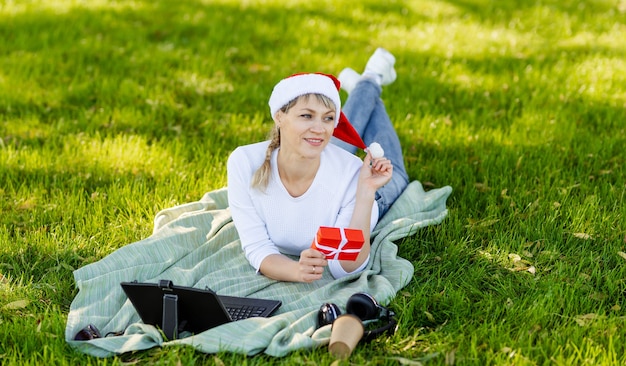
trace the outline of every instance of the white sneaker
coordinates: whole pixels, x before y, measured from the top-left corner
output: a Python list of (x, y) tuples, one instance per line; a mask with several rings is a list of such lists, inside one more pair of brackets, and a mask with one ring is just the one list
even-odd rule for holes
[(390, 52), (383, 48), (377, 48), (368, 61), (366, 65), (364, 73), (374, 73), (381, 76), (381, 84), (386, 85), (390, 84), (394, 82), (397, 76), (396, 72), (394, 68), (395, 61), (395, 57)]
[(360, 80), (361, 76), (358, 72), (351, 68), (345, 68), (339, 73), (338, 78), (341, 84), (341, 88), (345, 90), (349, 95), (355, 87), (358, 81)]

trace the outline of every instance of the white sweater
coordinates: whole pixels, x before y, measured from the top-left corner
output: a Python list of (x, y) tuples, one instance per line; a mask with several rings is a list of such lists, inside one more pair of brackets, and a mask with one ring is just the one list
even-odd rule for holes
[[(253, 267), (258, 271), (262, 261), (269, 255), (281, 253), (290, 255), (299, 256), (302, 250), (310, 247), (319, 226), (348, 227), (354, 210), (358, 174), (363, 163), (360, 158), (332, 144), (327, 145), (321, 155), (320, 167), (310, 188), (300, 197), (292, 197), (281, 182), (277, 167), (277, 149), (273, 152), (271, 160), (272, 172), (266, 192), (251, 188), (252, 177), (264, 160), (269, 141), (239, 147), (230, 154), (227, 165), (229, 205), (246, 257)], [(337, 279), (347, 274), (337, 261), (331, 260), (328, 265), (332, 275)], [(373, 229), (378, 220), (378, 206), (374, 201), (370, 229)], [(356, 272), (360, 271), (366, 266), (367, 260)]]

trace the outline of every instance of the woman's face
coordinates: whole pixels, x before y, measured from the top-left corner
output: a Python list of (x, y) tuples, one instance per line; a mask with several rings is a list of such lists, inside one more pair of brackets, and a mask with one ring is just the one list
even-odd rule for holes
[(287, 112), (278, 111), (276, 121), (280, 129), (281, 143), (280, 142), (281, 153), (295, 154), (300, 157), (307, 158), (315, 158), (319, 157), (322, 151), (329, 142), (333, 133), (335, 124), (335, 110), (328, 107), (316, 97), (311, 95), (299, 98), (296, 104), (291, 107)]

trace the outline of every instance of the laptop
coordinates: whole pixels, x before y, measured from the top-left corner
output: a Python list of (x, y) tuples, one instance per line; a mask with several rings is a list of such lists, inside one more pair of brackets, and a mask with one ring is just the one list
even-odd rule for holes
[(253, 317), (269, 317), (283, 304), (278, 300), (220, 295), (209, 289), (204, 289), (174, 285), (171, 280), (160, 280), (159, 283), (121, 282), (121, 286), (144, 323), (156, 326), (163, 330), (168, 339), (175, 339), (180, 331), (188, 331), (195, 334), (209, 329), (230, 322)]

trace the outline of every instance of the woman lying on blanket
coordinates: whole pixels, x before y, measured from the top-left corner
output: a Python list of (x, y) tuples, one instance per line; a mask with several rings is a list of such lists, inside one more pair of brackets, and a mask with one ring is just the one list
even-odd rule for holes
[[(285, 281), (309, 282), (320, 280), (327, 265), (334, 279), (362, 271), (368, 263), (370, 251), (370, 234), (376, 224), (408, 184), (400, 143), (380, 97), (383, 85), (391, 84), (397, 76), (394, 68), (395, 56), (379, 47), (369, 59), (362, 75), (348, 68), (339, 73), (340, 86), (350, 94), (342, 112), (338, 81), (334, 76), (318, 73), (296, 74), (280, 81), (274, 88), (269, 100), (270, 111), (274, 122), (270, 140), (240, 147), (233, 151), (228, 161), (228, 197), (233, 219), (241, 240), (246, 257), (255, 269), (269, 278)], [(321, 252), (310, 247), (319, 226), (362, 229), (366, 242), (355, 261), (327, 260)], [(374, 151), (364, 144), (379, 143), (387, 156), (373, 158)], [(368, 152), (363, 160), (354, 154), (358, 146)], [(299, 256), (298, 262), (285, 255)]]

